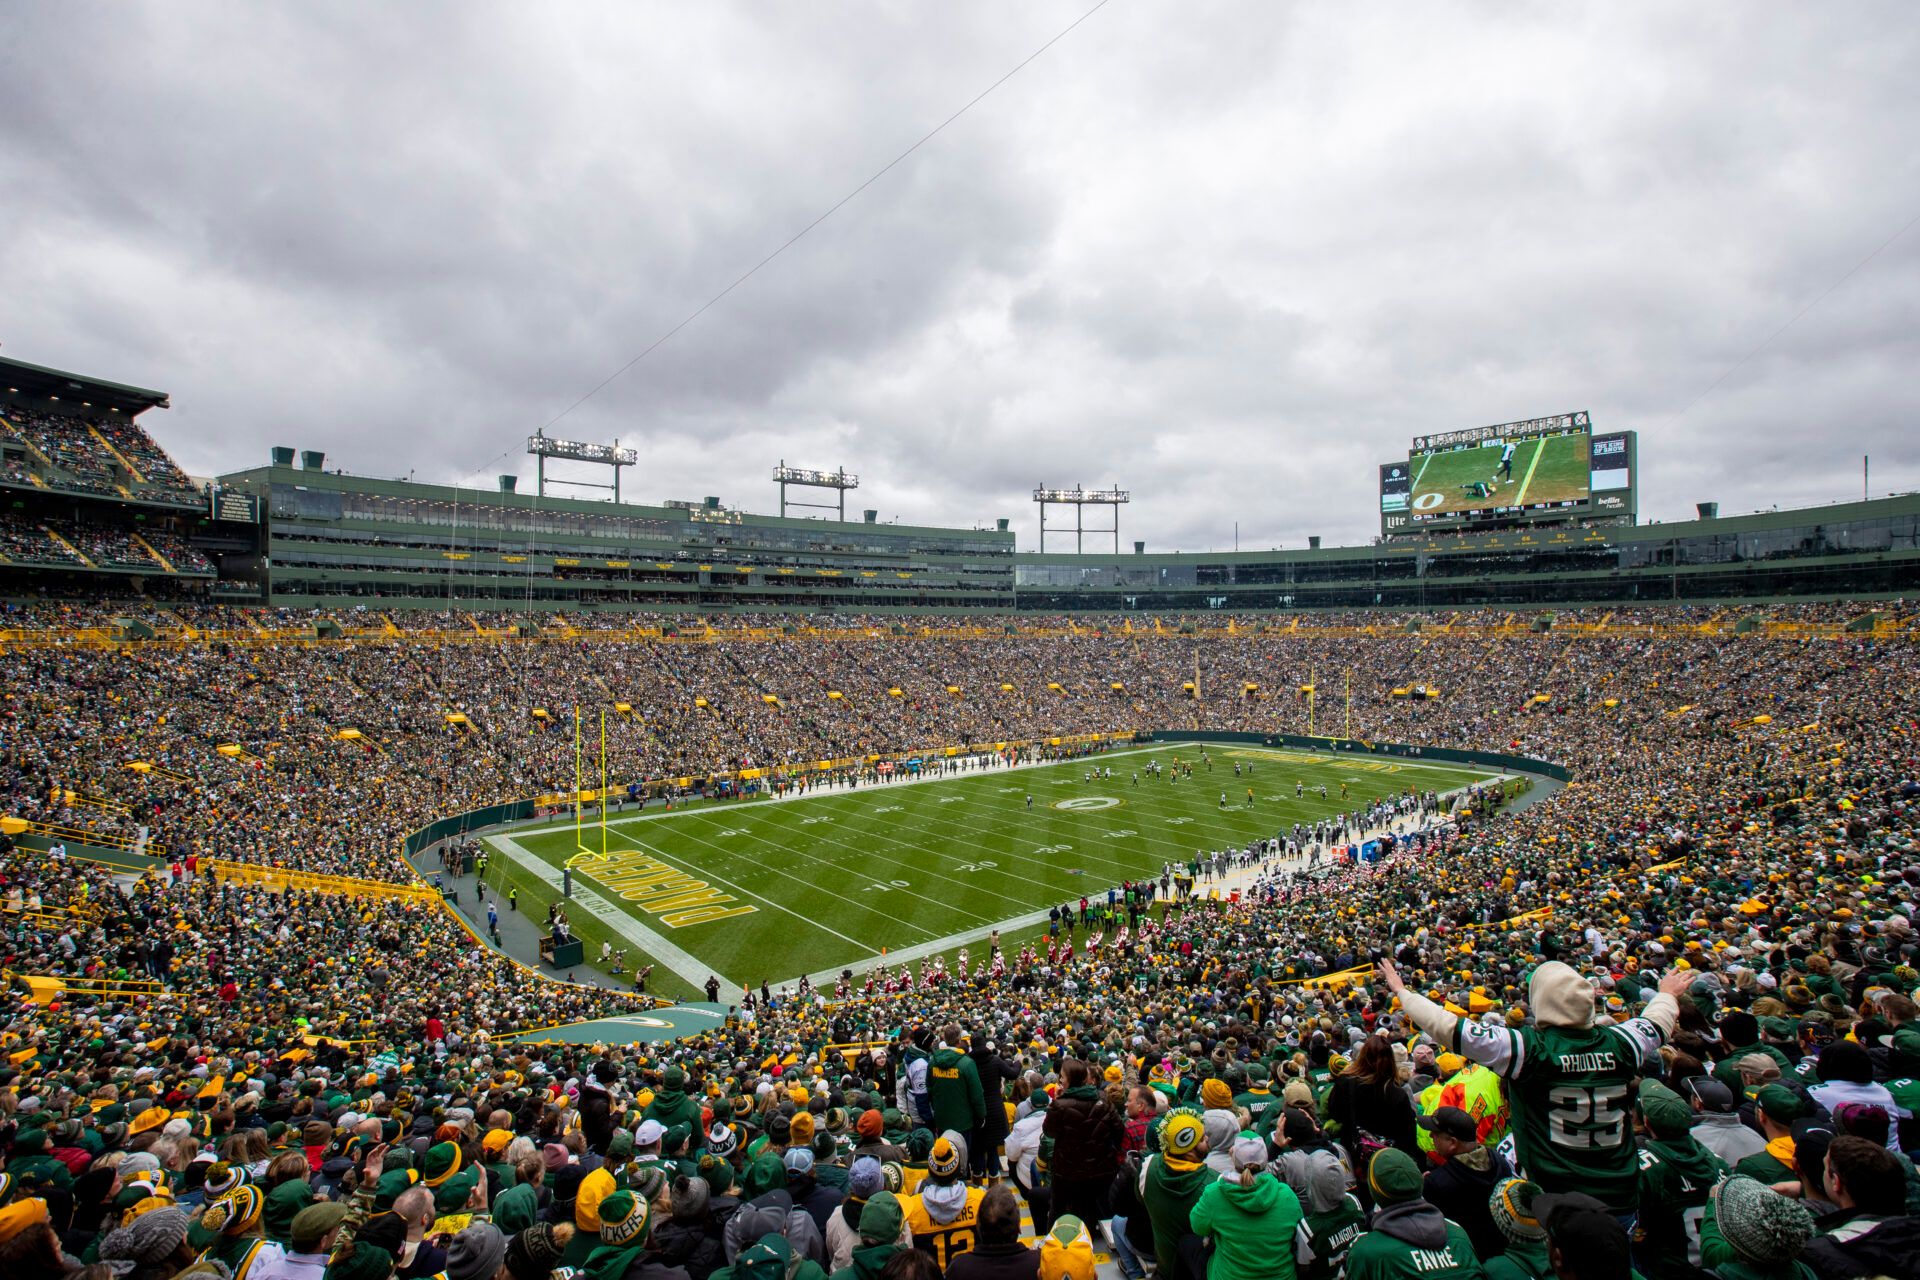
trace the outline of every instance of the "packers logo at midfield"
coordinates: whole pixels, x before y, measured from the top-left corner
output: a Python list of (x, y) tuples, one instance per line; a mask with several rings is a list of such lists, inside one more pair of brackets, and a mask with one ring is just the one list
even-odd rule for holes
[(1077, 797), (1052, 803), (1051, 807), (1057, 810), (1072, 812), (1092, 812), (1118, 807), (1123, 803), (1120, 799), (1112, 797)]

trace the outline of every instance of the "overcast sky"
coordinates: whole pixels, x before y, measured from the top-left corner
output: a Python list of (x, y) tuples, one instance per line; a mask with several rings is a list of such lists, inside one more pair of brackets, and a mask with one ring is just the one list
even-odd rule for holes
[[(1920, 211), (1920, 9), (1910, 1), (1837, 5), (1315, 5), (1113, 1), (684, 330), (562, 420), (553, 433), (640, 447), (629, 491), (646, 501), (713, 494), (752, 511), (772, 510), (775, 462), (860, 472), (854, 504), (906, 522), (972, 524), (1005, 515), (1032, 547), (1035, 483), (1129, 486), (1122, 533), (1164, 550), (1245, 547), (1362, 540), (1377, 532), (1376, 471), (1415, 435), (1587, 407), (1597, 428), (1640, 431), (1643, 517), (1677, 519), (1703, 498), (1733, 512), (1859, 496), (1864, 452), (1878, 493), (1920, 487), (1920, 225), (1841, 279)], [(532, 476), (523, 440), (1077, 18), (1093, 1), (853, 5), (60, 3), (23, 0), (0, 8), (0, 346), (8, 356), (170, 391), (151, 429), (197, 475), (263, 463), (273, 443), (320, 449), (351, 472), (485, 483), (502, 469)], [(1833, 291), (1714, 390), (1714, 382), (1829, 288)]]

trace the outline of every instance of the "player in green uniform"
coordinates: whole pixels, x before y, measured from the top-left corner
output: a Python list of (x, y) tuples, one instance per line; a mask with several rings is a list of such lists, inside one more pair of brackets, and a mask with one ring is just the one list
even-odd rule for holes
[(1681, 969), (1664, 977), (1643, 1015), (1616, 1025), (1592, 1026), (1596, 999), (1591, 984), (1569, 965), (1551, 960), (1533, 971), (1528, 1000), (1536, 1024), (1515, 1029), (1457, 1016), (1407, 987), (1390, 961), (1381, 960), (1379, 975), (1417, 1027), (1435, 1038), (1443, 1048), (1492, 1069), (1509, 1083), (1517, 1161), (1525, 1176), (1549, 1192), (1578, 1191), (1595, 1196), (1618, 1214), (1632, 1213), (1638, 1201), (1639, 1161), (1629, 1130), (1632, 1083), (1672, 1030), (1678, 1017), (1677, 997), (1698, 975)]

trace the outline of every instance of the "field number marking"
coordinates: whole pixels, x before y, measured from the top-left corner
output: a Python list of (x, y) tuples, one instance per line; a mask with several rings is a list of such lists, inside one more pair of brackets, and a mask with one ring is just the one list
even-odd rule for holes
[(910, 887), (910, 882), (905, 880), (894, 880), (887, 882), (873, 882), (868, 887), (869, 891), (887, 892), (897, 889), (904, 889)]

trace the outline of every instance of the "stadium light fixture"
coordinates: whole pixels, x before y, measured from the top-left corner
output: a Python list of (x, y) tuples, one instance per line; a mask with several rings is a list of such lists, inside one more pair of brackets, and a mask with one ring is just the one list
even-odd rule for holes
[(611, 445), (597, 444), (546, 437), (542, 429), (527, 439), (527, 453), (536, 458), (536, 485), (538, 496), (544, 499), (548, 481), (545, 475), (545, 464), (548, 459), (608, 466), (614, 471), (612, 485), (556, 478), (552, 483), (581, 488), (611, 489), (614, 503), (620, 502), (620, 472), (622, 468), (635, 465), (638, 459), (637, 450), (621, 447), (617, 440)]
[[(848, 472), (842, 467), (830, 472), (815, 469), (788, 467), (783, 460), (774, 469), (772, 478), (779, 488), (780, 516), (785, 517), (789, 506), (836, 511), (838, 520), (845, 521), (845, 496), (847, 491), (859, 488), (860, 481), (857, 475)], [(835, 490), (833, 502), (805, 502), (789, 499), (787, 491), (790, 486)]]
[(636, 450), (615, 445), (605, 445), (556, 439), (537, 434), (528, 438), (527, 453), (540, 457), (622, 466), (636, 465), (638, 457)]
[[(1044, 553), (1047, 528), (1047, 505), (1072, 505), (1076, 514), (1076, 555), (1083, 551), (1083, 539), (1086, 532), (1113, 533), (1114, 551), (1118, 555), (1120, 544), (1118, 506), (1131, 502), (1130, 492), (1115, 486), (1106, 489), (1086, 490), (1077, 484), (1073, 489), (1049, 488), (1043, 485), (1034, 490), (1033, 499), (1040, 509), (1040, 550)], [(1087, 506), (1106, 506), (1112, 509), (1111, 528), (1087, 530), (1084, 526), (1084, 511)]]

